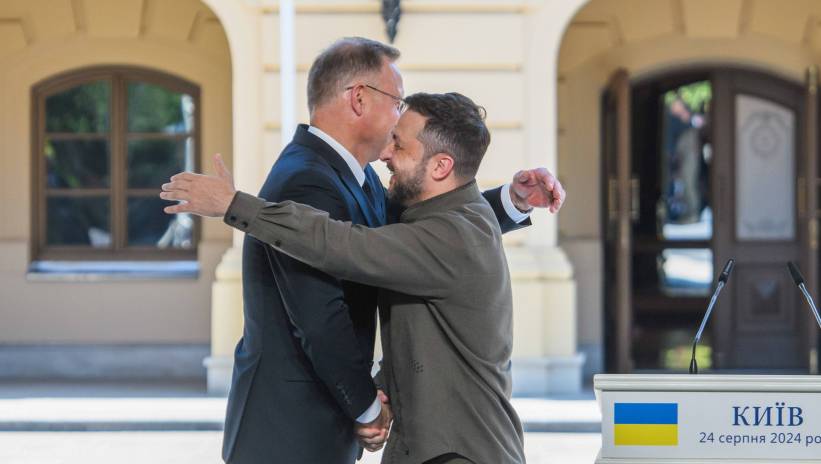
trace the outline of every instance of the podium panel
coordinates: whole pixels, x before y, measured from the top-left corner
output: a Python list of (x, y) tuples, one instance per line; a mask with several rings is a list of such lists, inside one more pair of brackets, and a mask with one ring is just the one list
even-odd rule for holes
[(602, 447), (596, 461), (601, 464), (650, 463), (821, 463), (821, 376), (679, 375), (595, 375), (594, 388), (602, 416)]

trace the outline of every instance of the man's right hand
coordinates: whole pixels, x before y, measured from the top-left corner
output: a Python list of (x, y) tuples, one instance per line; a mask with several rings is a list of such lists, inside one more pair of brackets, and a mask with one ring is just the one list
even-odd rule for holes
[(375, 452), (381, 449), (387, 440), (393, 418), (390, 408), (388, 398), (381, 390), (377, 390), (377, 395), (382, 404), (381, 412), (375, 420), (369, 423), (356, 425), (356, 431), (359, 440), (363, 447), (371, 452)]
[(513, 178), (510, 189), (511, 199), (514, 205), (521, 211), (526, 212), (533, 208), (546, 208), (552, 213), (556, 213), (561, 209), (566, 197), (566, 193), (561, 183), (550, 171), (543, 167), (518, 172)]

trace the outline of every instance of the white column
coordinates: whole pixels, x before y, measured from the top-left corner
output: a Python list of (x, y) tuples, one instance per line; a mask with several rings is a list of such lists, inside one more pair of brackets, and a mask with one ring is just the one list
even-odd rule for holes
[[(576, 319), (576, 287), (572, 268), (564, 252), (558, 246), (558, 226), (556, 216), (538, 212), (534, 215), (534, 225), (528, 230), (525, 246), (507, 248), (514, 290), (514, 394), (538, 395), (575, 392), (581, 390), (581, 376), (584, 358), (578, 351)], [(557, 174), (557, 155), (558, 143), (557, 72), (559, 51), (564, 33), (576, 12), (588, 0), (537, 0), (532, 3), (526, 18), (526, 45), (524, 69), (527, 107), (524, 114), (527, 153), (530, 166), (544, 166)]]
[[(258, 191), (258, 170), (261, 163), (261, 137), (263, 126), (260, 100), (262, 67), (261, 62), (259, 8), (256, 2), (241, 0), (203, 0), (218, 17), (226, 33), (231, 51), (233, 106), (233, 170), (236, 187), (242, 191)], [(210, 393), (225, 394), (230, 386), (234, 346), (242, 334), (241, 250), (243, 234), (235, 230), (233, 237), (233, 247), (227, 251), (216, 271), (216, 279), (212, 288), (212, 326), (211, 355), (204, 362), (208, 372), (208, 389)]]
[[(524, 68), (526, 81), (525, 89), (527, 106), (525, 117), (526, 145), (530, 162), (547, 168), (557, 173), (558, 129), (558, 60), (562, 39), (567, 28), (576, 13), (589, 0), (540, 0), (534, 2), (527, 19), (526, 48)], [(529, 245), (554, 247), (557, 243), (557, 223), (555, 215), (541, 218), (529, 231), (528, 240)]]
[(280, 31), (280, 71), (281, 93), (281, 140), (283, 147), (289, 143), (293, 136), (296, 126), (296, 105), (295, 101), (296, 89), (295, 27), (295, 9), (293, 0), (280, 0), (279, 5)]

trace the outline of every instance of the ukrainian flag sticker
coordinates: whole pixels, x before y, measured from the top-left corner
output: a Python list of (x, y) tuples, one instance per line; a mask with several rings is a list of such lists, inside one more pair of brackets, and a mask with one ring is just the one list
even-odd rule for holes
[(615, 403), (614, 410), (614, 434), (616, 446), (678, 446), (678, 403)]

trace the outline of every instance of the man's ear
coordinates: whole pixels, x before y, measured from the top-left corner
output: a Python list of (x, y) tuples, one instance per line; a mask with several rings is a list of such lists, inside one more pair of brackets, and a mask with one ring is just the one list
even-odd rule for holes
[(364, 113), (364, 105), (363, 100), (364, 96), (363, 87), (358, 86), (351, 89), (348, 103), (349, 103), (353, 112), (359, 117)]
[(441, 181), (446, 179), (454, 172), (454, 160), (452, 156), (446, 153), (438, 153), (430, 158), (429, 165), (432, 170), (431, 176), (436, 181)]

